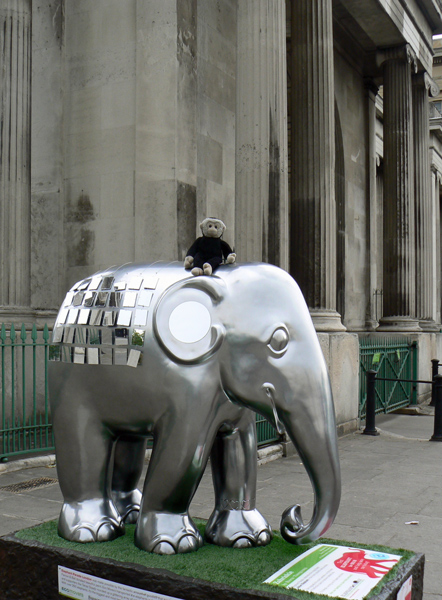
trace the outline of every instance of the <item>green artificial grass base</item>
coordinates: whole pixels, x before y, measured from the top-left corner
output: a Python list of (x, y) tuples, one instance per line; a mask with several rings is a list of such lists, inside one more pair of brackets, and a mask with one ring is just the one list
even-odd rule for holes
[[(110, 542), (81, 544), (67, 541), (57, 535), (57, 521), (51, 521), (34, 527), (22, 530), (16, 533), (16, 538), (37, 541), (48, 546), (77, 551), (93, 556), (123, 562), (139, 564), (148, 568), (163, 569), (178, 575), (224, 584), (240, 589), (260, 590), (269, 592), (273, 591), (303, 600), (323, 600), (330, 597), (296, 590), (290, 590), (261, 583), (266, 579), (295, 558), (313, 546), (322, 543), (354, 547), (401, 555), (402, 559), (382, 580), (367, 597), (368, 598), (380, 592), (387, 581), (395, 577), (397, 566), (415, 555), (411, 551), (380, 546), (369, 546), (362, 544), (321, 538), (315, 543), (303, 546), (294, 546), (283, 540), (279, 533), (275, 533), (274, 538), (268, 546), (255, 548), (243, 549), (224, 548), (207, 544), (196, 552), (169, 556), (161, 556), (140, 550), (134, 544), (135, 525), (126, 525), (126, 535)], [(194, 519), (203, 537), (206, 522)]]

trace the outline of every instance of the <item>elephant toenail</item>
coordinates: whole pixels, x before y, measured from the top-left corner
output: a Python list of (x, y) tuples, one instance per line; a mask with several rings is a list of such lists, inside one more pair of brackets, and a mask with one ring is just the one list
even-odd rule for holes
[(99, 527), (96, 538), (98, 542), (110, 541), (118, 537), (120, 533), (115, 525), (111, 523), (104, 523)]
[(95, 542), (96, 541), (92, 531), (84, 527), (79, 527), (75, 532), (72, 537), (72, 541), (76, 542), (85, 543)]
[(257, 545), (259, 546), (264, 546), (269, 544), (271, 540), (271, 536), (268, 532), (264, 531), (263, 532), (262, 531), (258, 537), (257, 541)]
[(153, 550), (154, 553), (164, 555), (171, 555), (176, 554), (175, 550), (171, 544), (167, 542), (161, 542), (157, 544)]
[(139, 509), (133, 509), (128, 512), (124, 517), (124, 522), (127, 524), (135, 524), (137, 521), (139, 513)]
[(252, 543), (248, 538), (238, 538), (233, 545), (234, 548), (245, 549), (243, 548), (248, 548), (252, 547), (253, 544)]
[(199, 546), (197, 541), (195, 537), (191, 536), (184, 536), (180, 541), (178, 545), (178, 553), (184, 553), (191, 552), (197, 550)]

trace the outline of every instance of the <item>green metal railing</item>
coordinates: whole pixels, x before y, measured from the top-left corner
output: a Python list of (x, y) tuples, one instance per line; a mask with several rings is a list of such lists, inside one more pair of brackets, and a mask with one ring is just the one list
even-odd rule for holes
[(47, 375), (49, 340), (50, 336), (47, 325), (39, 333), (35, 325), (29, 333), (23, 324), (18, 334), (13, 324), (8, 331), (3, 323), (0, 332), (1, 392), (0, 461), (5, 462), (9, 457), (55, 449), (49, 409)]
[[(359, 418), (365, 418), (367, 392), (366, 385), (366, 372), (372, 369), (376, 371), (380, 380), (376, 382), (376, 413), (387, 413), (409, 405), (417, 403), (417, 390), (416, 386), (417, 374), (417, 343), (404, 338), (382, 338), (378, 339), (360, 338), (359, 401)], [(395, 381), (384, 381), (380, 379), (389, 379)]]
[[(8, 331), (3, 323), (0, 330), (0, 349), (1, 371), (0, 461), (5, 462), (10, 457), (46, 451), (54, 451), (54, 443), (48, 396), (48, 366), (50, 333), (46, 324), (41, 332), (34, 325), (31, 331), (27, 331), (24, 323), (18, 332), (13, 324)], [(258, 442), (260, 446), (279, 440), (278, 434), (268, 421), (259, 415), (256, 415)]]
[(257, 433), (258, 445), (261, 446), (274, 442), (279, 441), (280, 437), (278, 433), (275, 429), (265, 418), (258, 414), (256, 414), (256, 425)]

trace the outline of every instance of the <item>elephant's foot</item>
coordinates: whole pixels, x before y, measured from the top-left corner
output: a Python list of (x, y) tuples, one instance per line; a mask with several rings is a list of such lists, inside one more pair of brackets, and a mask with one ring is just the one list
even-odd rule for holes
[(59, 519), (58, 530), (60, 536), (70, 541), (85, 543), (110, 541), (124, 534), (124, 524), (113, 503), (107, 500), (99, 500), (95, 499), (78, 502), (66, 503), (63, 505)]
[(195, 525), (187, 514), (182, 514), (160, 513), (151, 511), (140, 513), (135, 532), (135, 543), (137, 547), (143, 550), (160, 554), (172, 554), (192, 552), (198, 550), (203, 544), (203, 540), (201, 535)]
[(137, 489), (136, 489), (129, 492), (113, 491), (112, 495), (113, 501), (121, 517), (122, 521), (127, 524), (133, 524), (137, 521), (139, 513), (142, 496), (141, 492)]
[(219, 510), (215, 509), (210, 518), (207, 524), (205, 534), (206, 540), (213, 544), (226, 547), (244, 548), (268, 545), (273, 537), (272, 529), (266, 520), (257, 509), (247, 510)]

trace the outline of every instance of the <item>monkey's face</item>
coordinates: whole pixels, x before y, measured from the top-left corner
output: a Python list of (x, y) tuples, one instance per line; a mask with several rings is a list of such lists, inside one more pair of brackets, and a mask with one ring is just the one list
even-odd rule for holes
[(208, 218), (203, 221), (200, 226), (203, 234), (205, 237), (220, 238), (225, 230), (225, 225), (221, 220), (217, 219), (210, 219)]

